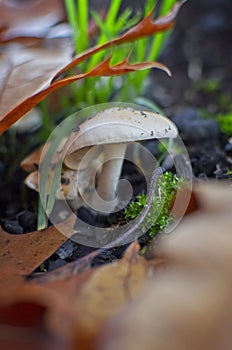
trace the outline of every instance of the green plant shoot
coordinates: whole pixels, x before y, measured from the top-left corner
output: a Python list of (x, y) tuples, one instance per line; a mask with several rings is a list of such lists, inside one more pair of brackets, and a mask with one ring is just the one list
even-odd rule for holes
[[(80, 53), (91, 47), (92, 43), (88, 38), (89, 20), (94, 20), (99, 29), (99, 33), (95, 40), (95, 44), (100, 45), (117, 36), (137, 23), (141, 17), (141, 14), (132, 14), (132, 9), (127, 8), (122, 12), (119, 11), (122, 4), (122, 0), (117, 0), (111, 1), (104, 19), (94, 10), (89, 15), (89, 5), (88, 0), (65, 0), (66, 9), (69, 22), (72, 28), (76, 54)], [(144, 82), (150, 70), (134, 72), (121, 77), (102, 77), (87, 79), (80, 84), (76, 84), (71, 87), (75, 101), (75, 109), (80, 109), (93, 104), (108, 102), (110, 100), (115, 101), (119, 101), (135, 102), (135, 98), (143, 94), (144, 86)], [(155, 61), (160, 54), (168, 35), (168, 32), (156, 34), (153, 38), (149, 38), (141, 39), (132, 44), (126, 44), (116, 48), (114, 51), (113, 63), (117, 63), (124, 59), (126, 55), (130, 54), (130, 60), (133, 62), (148, 61)], [(83, 71), (87, 71), (101, 62), (111, 53), (108, 49), (94, 55), (80, 66)], [(162, 0), (158, 15), (164, 15), (172, 8), (177, 0)], [(144, 7), (144, 17), (153, 9), (155, 4), (154, 0), (146, 0)]]

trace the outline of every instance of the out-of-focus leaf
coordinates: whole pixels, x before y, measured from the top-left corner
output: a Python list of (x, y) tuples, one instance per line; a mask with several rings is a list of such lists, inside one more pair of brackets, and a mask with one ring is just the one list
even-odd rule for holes
[[(47, 274), (47, 278), (44, 280), (40, 278), (36, 280), (45, 288), (54, 289), (66, 296), (64, 297), (73, 303), (73, 311), (76, 316), (76, 326), (78, 330), (74, 335), (77, 348), (90, 349), (93, 340), (102, 328), (112, 316), (117, 314), (121, 306), (128, 303), (136, 297), (144, 286), (145, 281), (149, 280), (156, 267), (154, 261), (149, 262), (144, 257), (139, 254), (140, 245), (135, 241), (129, 247), (121, 260), (96, 268), (87, 270), (78, 274), (75, 270), (68, 276), (64, 274), (62, 279), (53, 280), (54, 274), (53, 272)], [(59, 272), (61, 276), (63, 268), (59, 268)], [(160, 260), (157, 260), (157, 264), (160, 264)]]
[(64, 8), (63, 4), (61, 0), (33, 0), (29, 1), (0, 1), (0, 11), (1, 15), (0, 20), (0, 26), (1, 32), (0, 37), (0, 41), (7, 41), (21, 37), (44, 37), (44, 36), (52, 26), (64, 19), (65, 15)]
[[(66, 63), (70, 61), (72, 53), (72, 48), (68, 45), (61, 46), (58, 48), (53, 48), (49, 49), (45, 48), (24, 48), (20, 47), (15, 44), (15, 45), (7, 47), (5, 45), (0, 58), (0, 124), (3, 123), (3, 131), (7, 129), (11, 124), (19, 118), (9, 117), (4, 118), (4, 115), (6, 115), (16, 107), (24, 103), (34, 95), (40, 91), (42, 91), (50, 85), (50, 81), (55, 72)], [(34, 106), (37, 102), (31, 105), (29, 100), (26, 104), (26, 108), (20, 114), (21, 117)]]
[(157, 270), (153, 280), (148, 283), (140, 296), (122, 310), (115, 319), (110, 322), (103, 333), (99, 338), (99, 345), (94, 349), (122, 349), (135, 350), (143, 348), (150, 350), (155, 349), (192, 350), (219, 349), (226, 350), (230, 349), (232, 340), (230, 325), (232, 321), (232, 306), (231, 301), (232, 279), (232, 237), (231, 233), (232, 221), (231, 213), (232, 191), (228, 183), (223, 186), (215, 183), (212, 185), (196, 185), (196, 195), (201, 209), (185, 218), (173, 234), (161, 238), (154, 251), (155, 257), (165, 260), (165, 268)]
[(29, 284), (24, 284), (19, 286), (15, 285), (14, 289), (1, 288), (0, 295), (0, 348), (6, 350), (20, 349), (21, 350), (41, 350), (39, 349), (48, 350), (52, 349), (63, 350), (74, 350), (71, 334), (75, 325), (75, 320), (71, 305), (68, 299), (64, 298), (64, 294), (57, 293), (55, 289), (49, 289), (42, 286)]
[(121, 306), (133, 300), (142, 288), (143, 289), (144, 284), (148, 277), (150, 271), (149, 264), (143, 257), (139, 255), (139, 246), (137, 243), (133, 243), (126, 252), (123, 259), (114, 263), (99, 268), (91, 275), (89, 279), (82, 287), (76, 298), (75, 306), (76, 310), (81, 316), (78, 321), (78, 326), (80, 330), (82, 329), (77, 338), (80, 343), (88, 341), (98, 334), (99, 331), (108, 320), (110, 318), (117, 313)]
[[(154, 247), (153, 257), (147, 260), (139, 254), (138, 242), (132, 243), (121, 260), (90, 270), (90, 263), (93, 257), (80, 259), (80, 263), (72, 266), (68, 274), (65, 266), (53, 272), (45, 274), (46, 278), (40, 278), (19, 284), (17, 274), (21, 276), (28, 273), (31, 268), (23, 272), (19, 259), (23, 259), (23, 251), (16, 261), (7, 254), (4, 261), (2, 272), (10, 263), (6, 260), (14, 261), (10, 272), (13, 276), (9, 284), (3, 284), (0, 293), (0, 347), (4, 348), (6, 342), (24, 344), (33, 340), (36, 346), (47, 349), (45, 339), (52, 346), (58, 349), (60, 344), (66, 349), (79, 349), (92, 350), (119, 349), (136, 350), (141, 348), (162, 350), (171, 348), (181, 350), (230, 349), (232, 339), (230, 325), (232, 321), (231, 293), (232, 285), (232, 261), (231, 210), (232, 196), (231, 188), (228, 184), (195, 184), (194, 190), (198, 206), (196, 211), (186, 217), (172, 234), (160, 236)], [(18, 241), (24, 236), (15, 236), (14, 250), (19, 244), (19, 250), (26, 249)], [(5, 238), (10, 235), (3, 233), (3, 244), (0, 249), (6, 244)], [(40, 244), (36, 252), (40, 255)], [(42, 238), (46, 240), (46, 230)], [(31, 250), (31, 260), (35, 251)], [(12, 283), (15, 277), (15, 289)], [(58, 337), (60, 341), (55, 347)]]
[[(89, 349), (92, 344), (92, 340), (102, 328), (109, 318), (116, 314), (118, 309), (124, 304), (134, 299), (135, 297), (143, 287), (145, 280), (149, 279), (155, 267), (139, 255), (139, 245), (135, 241), (128, 249), (122, 259), (109, 265), (105, 265), (98, 268), (88, 270), (78, 275), (74, 274), (68, 278), (65, 277), (60, 281), (47, 280), (39, 284), (32, 281), (17, 286), (17, 280), (14, 288), (10, 288), (5, 284), (0, 292), (0, 345), (7, 343), (14, 344), (17, 337), (20, 345), (26, 342), (31, 344), (31, 339), (42, 346), (45, 342), (50, 340), (51, 344), (60, 338), (61, 344), (65, 344), (65, 349), (69, 349), (66, 344), (72, 345), (71, 349), (79, 348), (84, 349)], [(2, 337), (2, 329), (7, 330), (7, 337)], [(20, 333), (25, 336), (17, 335), (17, 327), (20, 327)], [(46, 331), (50, 337), (45, 337)]]

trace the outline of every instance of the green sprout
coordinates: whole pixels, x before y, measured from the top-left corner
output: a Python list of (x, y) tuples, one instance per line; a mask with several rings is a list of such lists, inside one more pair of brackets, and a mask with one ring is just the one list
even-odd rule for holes
[[(94, 20), (99, 29), (99, 33), (95, 41), (95, 45), (100, 45), (116, 37), (120, 34), (134, 25), (139, 21), (141, 14), (133, 14), (132, 9), (127, 8), (121, 12), (119, 11), (123, 0), (117, 0), (111, 1), (106, 15), (104, 21), (96, 11), (90, 11), (88, 0), (65, 0), (66, 9), (69, 22), (73, 31), (73, 37), (76, 53), (77, 55), (90, 48), (92, 43), (88, 38), (89, 21)], [(145, 71), (139, 71), (128, 74), (122, 77), (100, 77), (87, 79), (80, 84), (71, 85), (72, 92), (75, 97), (75, 109), (80, 109), (90, 105), (112, 101), (119, 101), (135, 102), (135, 98), (142, 94), (144, 87), (144, 81), (147, 77), (149, 70)], [(83, 71), (87, 71), (101, 62), (114, 50), (113, 63), (119, 62), (130, 53), (130, 60), (135, 62), (146, 61), (155, 61), (160, 54), (168, 35), (168, 31), (164, 33), (158, 33), (151, 38), (141, 39), (132, 44), (126, 44), (114, 49), (107, 50), (98, 53), (82, 64), (78, 67)], [(164, 15), (172, 8), (177, 0), (162, 0), (160, 8), (159, 15)], [(144, 17), (150, 12), (154, 6), (154, 0), (146, 0), (144, 7)]]
[[(173, 220), (173, 218), (170, 213), (170, 210), (178, 190), (184, 183), (186, 181), (182, 178), (179, 178), (176, 174), (174, 175), (170, 172), (165, 172), (160, 178), (157, 185), (156, 195), (154, 196), (153, 203), (147, 216), (142, 226), (142, 232), (147, 232), (147, 227), (150, 236), (153, 237), (159, 232), (164, 230)], [(124, 211), (125, 220), (128, 222), (138, 217), (142, 210), (146, 204), (147, 200), (147, 194), (139, 194), (136, 198), (136, 200), (130, 203), (128, 207)]]
[(231, 111), (226, 114), (222, 114), (217, 116), (217, 121), (219, 122), (220, 126), (220, 127), (222, 131), (223, 132), (230, 137), (232, 136), (232, 111)]

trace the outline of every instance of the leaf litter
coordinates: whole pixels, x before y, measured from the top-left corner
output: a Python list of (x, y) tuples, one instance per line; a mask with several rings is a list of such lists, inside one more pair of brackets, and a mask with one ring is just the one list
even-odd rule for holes
[[(65, 78), (61, 78), (62, 74), (71, 68), (79, 64), (96, 53), (111, 47), (136, 40), (140, 38), (170, 29), (174, 25), (174, 20), (180, 8), (185, 1), (182, 0), (176, 3), (173, 8), (168, 14), (153, 21), (152, 18), (153, 11), (145, 18), (122, 35), (102, 45), (94, 47), (88, 50), (67, 63), (71, 58), (71, 52), (62, 48), (59, 50), (59, 54), (54, 54), (54, 60), (57, 60), (57, 66), (52, 66), (52, 62), (48, 61), (50, 68), (45, 63), (40, 70), (39, 65), (35, 71), (35, 67), (36, 57), (34, 64), (32, 59), (26, 60), (22, 66), (19, 62), (21, 49), (17, 55), (18, 59), (15, 63), (12, 63), (12, 55), (9, 56), (10, 65), (7, 69), (8, 73), (6, 78), (1, 80), (1, 102), (2, 108), (0, 111), (0, 134), (6, 130), (26, 113), (51, 93), (73, 82), (93, 76), (112, 76), (149, 68), (157, 68), (165, 70), (169, 75), (170, 72), (167, 67), (157, 62), (145, 62), (130, 64), (127, 57), (118, 64), (110, 65), (111, 56), (88, 72), (72, 76)], [(4, 64), (9, 60), (3, 50), (3, 60), (2, 69), (6, 71)], [(27, 88), (25, 98), (20, 93), (25, 84)], [(17, 80), (17, 84), (15, 84), (15, 79), (14, 74), (16, 74)], [(45, 57), (45, 62), (52, 56)], [(31, 80), (30, 84), (27, 79)], [(11, 79), (8, 78), (9, 74)]]
[[(26, 280), (27, 276), (59, 247), (67, 239), (53, 227), (20, 236), (11, 235), (1, 230), (0, 235), (1, 252), (0, 256), (1, 270), (0, 327), (0, 348), (5, 349), (19, 348), (26, 349), (52, 349), (109, 349), (141, 349), (141, 347), (161, 349), (170, 347), (170, 341), (173, 349), (203, 349), (207, 348), (228, 350), (231, 339), (231, 333), (228, 327), (232, 320), (232, 314), (230, 296), (231, 292), (232, 241), (230, 233), (231, 225), (231, 191), (228, 191), (228, 185), (211, 184), (197, 184), (194, 189), (195, 197), (189, 210), (190, 214), (178, 227), (172, 235), (161, 236), (149, 261), (139, 254), (139, 246), (137, 242), (131, 244), (120, 261), (97, 268), (92, 269), (91, 264), (96, 252), (73, 263), (68, 270), (66, 266), (59, 269), (54, 273), (47, 273), (45, 278)], [(39, 101), (33, 95), (21, 103), (15, 100), (15, 110), (9, 110), (7, 119), (3, 112), (2, 131), (23, 115), (26, 110)], [(109, 72), (115, 69), (114, 74), (121, 73), (120, 69), (133, 69), (126, 59), (117, 69), (104, 62), (95, 72)], [(43, 92), (43, 83), (37, 87), (42, 98), (53, 90)], [(56, 71), (44, 84), (49, 84), (49, 80), (60, 75)], [(78, 77), (64, 78), (64, 85)], [(58, 87), (62, 86), (62, 80), (50, 83)], [(1, 81), (5, 87), (7, 78), (6, 74)], [(24, 104), (25, 108), (21, 115), (19, 110)], [(5, 65), (7, 55), (1, 63)]]

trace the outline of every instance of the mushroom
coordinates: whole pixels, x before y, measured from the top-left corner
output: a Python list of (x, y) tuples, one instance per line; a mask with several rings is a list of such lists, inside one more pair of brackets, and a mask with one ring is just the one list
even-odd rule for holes
[[(77, 177), (77, 172), (67, 168), (64, 166), (62, 169), (61, 178), (61, 182), (58, 187), (56, 194), (56, 198), (61, 201), (65, 196), (65, 198), (68, 202), (72, 203), (72, 201), (76, 201), (78, 197), (77, 186), (77, 182), (76, 175)], [(39, 176), (39, 172), (37, 170), (32, 172), (27, 176), (25, 180), (25, 184), (31, 189), (36, 190), (34, 191), (39, 191), (38, 180)]]
[[(58, 199), (65, 199), (70, 203), (72, 208), (76, 209), (86, 203), (93, 209), (107, 213), (112, 212), (119, 205), (116, 193), (117, 187), (121, 172), (125, 156), (127, 145), (134, 142), (156, 138), (174, 138), (178, 136), (178, 131), (175, 125), (167, 118), (160, 114), (147, 111), (143, 111), (127, 107), (112, 107), (99, 112), (76, 127), (66, 139), (61, 140), (59, 150), (63, 149), (63, 164), (62, 168), (63, 176), (66, 180), (58, 186), (56, 197)], [(35, 169), (41, 154), (41, 149), (35, 155), (31, 155), (24, 160), (20, 165), (27, 171), (36, 171), (29, 175), (25, 182), (29, 187), (38, 191), (38, 174)]]
[[(95, 202), (99, 211), (104, 211), (109, 212), (113, 211), (117, 204), (116, 191), (121, 172), (127, 146), (129, 143), (156, 138), (174, 138), (178, 136), (178, 131), (175, 125), (167, 118), (157, 113), (146, 111), (137, 110), (132, 108), (112, 107), (99, 112), (89, 119), (84, 122), (76, 129), (72, 133), (69, 137), (65, 149), (65, 153), (64, 164), (69, 168), (78, 171), (82, 158), (94, 147), (94, 154), (84, 163), (88, 163), (83, 167), (85, 172), (83, 177), (87, 179), (89, 170), (88, 165), (97, 158), (98, 146), (103, 154), (104, 162), (101, 168), (98, 172), (97, 191), (98, 196), (95, 198)], [(101, 210), (100, 200), (105, 201), (104, 209)], [(94, 206), (94, 198), (91, 204)]]

